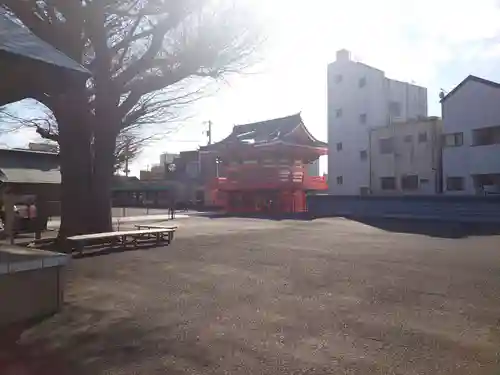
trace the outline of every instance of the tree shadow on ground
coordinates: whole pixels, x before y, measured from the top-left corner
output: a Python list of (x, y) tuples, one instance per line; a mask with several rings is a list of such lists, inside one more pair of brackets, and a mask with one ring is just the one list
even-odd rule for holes
[(133, 367), (142, 373), (141, 368), (147, 373), (148, 369), (141, 367), (153, 358), (164, 359), (159, 361), (168, 373), (181, 373), (174, 360), (170, 367), (169, 359), (176, 358), (177, 362), (185, 362), (201, 370), (214, 366), (218, 358), (212, 358), (205, 348), (199, 344), (195, 332), (186, 332), (182, 317), (175, 321), (171, 321), (158, 327), (146, 319), (136, 320), (129, 314), (111, 314), (104, 309), (90, 309), (74, 305), (64, 307), (63, 312), (26, 331), (21, 339), (10, 345), (8, 349), (0, 353), (0, 374), (20, 374), (39, 375), (52, 374), (65, 375), (111, 373), (115, 370), (120, 372)]
[[(98, 244), (91, 246), (87, 246), (82, 253), (80, 253), (73, 251), (71, 254), (72, 258), (76, 259), (89, 258), (125, 252), (147, 250), (155, 248), (162, 248), (170, 245), (171, 244), (164, 241), (159, 243), (159, 244), (153, 241), (145, 241), (142, 243), (138, 243), (137, 246), (113, 246)], [(35, 247), (36, 249), (54, 252), (65, 253), (66, 251), (59, 246), (55, 240), (51, 243), (49, 242), (41, 244)], [(29, 244), (17, 245), (20, 246), (29, 246)]]
[(73, 253), (72, 256), (74, 259), (78, 259), (89, 258), (113, 254), (118, 253), (134, 251), (144, 251), (155, 248), (161, 248), (171, 245), (166, 242), (162, 242), (158, 244), (150, 242), (145, 242), (134, 247), (114, 246), (116, 247), (104, 246), (87, 247), (82, 253)]
[(474, 223), (452, 222), (448, 222), (433, 220), (390, 219), (366, 218), (348, 218), (361, 223), (367, 225), (391, 232), (415, 234), (419, 234), (432, 237), (447, 238), (465, 238), (471, 236), (489, 236), (500, 235), (500, 224)]

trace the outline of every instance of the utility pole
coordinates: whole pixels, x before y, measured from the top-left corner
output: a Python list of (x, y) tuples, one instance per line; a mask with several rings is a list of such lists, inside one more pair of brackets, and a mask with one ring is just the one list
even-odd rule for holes
[(208, 139), (208, 145), (211, 145), (212, 143), (212, 122), (210, 119), (208, 122), (208, 129), (207, 133)]
[[(128, 139), (126, 140), (125, 151), (125, 170), (124, 170), (126, 178), (128, 179), (130, 171), (129, 168), (129, 161), (130, 143), (130, 139)], [(124, 206), (122, 209), (122, 217), (126, 217), (126, 209)]]
[(125, 176), (128, 177), (129, 175), (130, 170), (129, 169), (129, 152), (130, 142), (129, 138), (126, 142), (125, 155)]

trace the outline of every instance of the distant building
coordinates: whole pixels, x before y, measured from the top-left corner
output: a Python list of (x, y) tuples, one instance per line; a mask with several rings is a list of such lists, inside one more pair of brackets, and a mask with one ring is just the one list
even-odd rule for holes
[(160, 165), (169, 164), (173, 162), (174, 160), (175, 159), (179, 157), (180, 155), (176, 153), (164, 153), (160, 155)]
[(141, 170), (140, 173), (140, 180), (143, 181), (153, 181), (164, 180), (165, 176), (164, 167), (160, 165), (154, 165), (156, 166), (152, 166), (150, 170)]
[[(165, 175), (167, 180), (172, 181), (177, 181), (182, 187), (179, 191), (179, 199), (188, 202), (203, 201), (205, 181), (200, 173), (200, 154), (198, 150), (194, 150), (192, 151), (183, 151), (169, 163), (165, 164)], [(169, 168), (169, 166), (174, 166), (173, 168)]]
[[(150, 204), (158, 204), (162, 199), (161, 194), (156, 192), (162, 191), (171, 197), (174, 196), (177, 202), (188, 202), (203, 201), (203, 189), (205, 182), (204, 176), (200, 172), (199, 151), (194, 150), (192, 151), (185, 151), (178, 154), (169, 154), (165, 153), (160, 156), (160, 164), (154, 165), (148, 170), (140, 170), (140, 176), (141, 184), (136, 186), (144, 187), (145, 191), (149, 189), (147, 193), (152, 198), (148, 198), (148, 202), (156, 202)], [(154, 186), (156, 190), (152, 191), (148, 186)], [(121, 199), (128, 199), (131, 197), (122, 197)], [(210, 178), (215, 177), (215, 174), (210, 176)]]
[(163, 180), (167, 178), (166, 172), (167, 172), (168, 165), (173, 164), (175, 159), (179, 157), (179, 154), (168, 153), (164, 153), (160, 155), (159, 164), (152, 165), (150, 169), (140, 171), (140, 179), (144, 181), (156, 181)]
[(500, 84), (474, 76), (469, 76), (442, 99), (443, 129), (443, 174), (445, 189), (445, 193), (466, 195), (492, 193), (500, 193)]
[[(61, 179), (59, 157), (57, 153), (26, 150), (6, 149), (0, 149), (0, 200), (4, 206), (9, 200), (11, 204), (24, 204), (27, 202), (35, 202), (37, 209), (37, 216), (42, 217), (46, 220), (49, 215), (56, 215), (60, 214), (60, 187)], [(13, 229), (14, 222), (10, 220), (10, 226), (7, 219), (5, 223), (6, 231), (12, 239), (13, 233), (8, 231)], [(42, 225), (45, 229), (46, 222)]]
[(367, 153), (369, 146), (369, 130), (378, 127), (383, 127), (393, 122), (402, 122), (412, 119), (427, 118), (427, 92), (426, 88), (386, 78), (385, 73), (380, 70), (352, 60), (349, 51), (340, 49), (337, 53), (337, 60), (328, 66), (328, 160), (329, 192), (338, 195), (357, 195), (365, 193), (370, 188), (370, 175), (368, 158), (364, 159), (360, 158), (360, 153)]
[(393, 123), (387, 126), (372, 129), (370, 135), (370, 146), (369, 153), (361, 150), (358, 155), (359, 159), (366, 162), (370, 169), (370, 190), (364, 193), (378, 195), (399, 194), (430, 195), (442, 192), (441, 173), (441, 146), (442, 120), (436, 117), (431, 117), (423, 120), (415, 120), (399, 123)]

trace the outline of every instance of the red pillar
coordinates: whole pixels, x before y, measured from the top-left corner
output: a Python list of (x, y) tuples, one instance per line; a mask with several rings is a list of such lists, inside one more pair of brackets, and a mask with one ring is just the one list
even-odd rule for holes
[(296, 213), (299, 212), (303, 212), (306, 210), (306, 206), (305, 191), (301, 190), (297, 191), (296, 190), (293, 194), (294, 208), (292, 212)]

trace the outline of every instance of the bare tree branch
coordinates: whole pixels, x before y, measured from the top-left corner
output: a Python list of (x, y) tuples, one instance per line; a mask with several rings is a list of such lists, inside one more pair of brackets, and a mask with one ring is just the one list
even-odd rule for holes
[[(118, 123), (100, 124), (120, 131), (119, 138), (123, 138), (127, 132), (133, 132), (136, 139), (141, 139), (141, 128), (168, 123), (179, 118), (180, 111), (204, 95), (203, 91), (190, 85), (190, 78), (220, 78), (229, 73), (241, 72), (252, 63), (251, 59), (262, 41), (260, 34), (251, 22), (252, 17), (235, 6), (232, 0), (209, 1), (204, 0), (4, 0), (0, 6), (10, 11), (26, 26), (38, 36), (91, 69), (95, 77), (87, 83), (90, 126), (95, 126), (97, 113), (111, 113)], [(55, 118), (40, 117), (20, 122), (24, 126), (34, 127), (42, 137), (57, 140), (58, 128)], [(36, 99), (52, 110), (61, 98), (40, 95)], [(171, 133), (172, 128), (168, 125), (164, 130), (157, 129), (156, 134)]]

